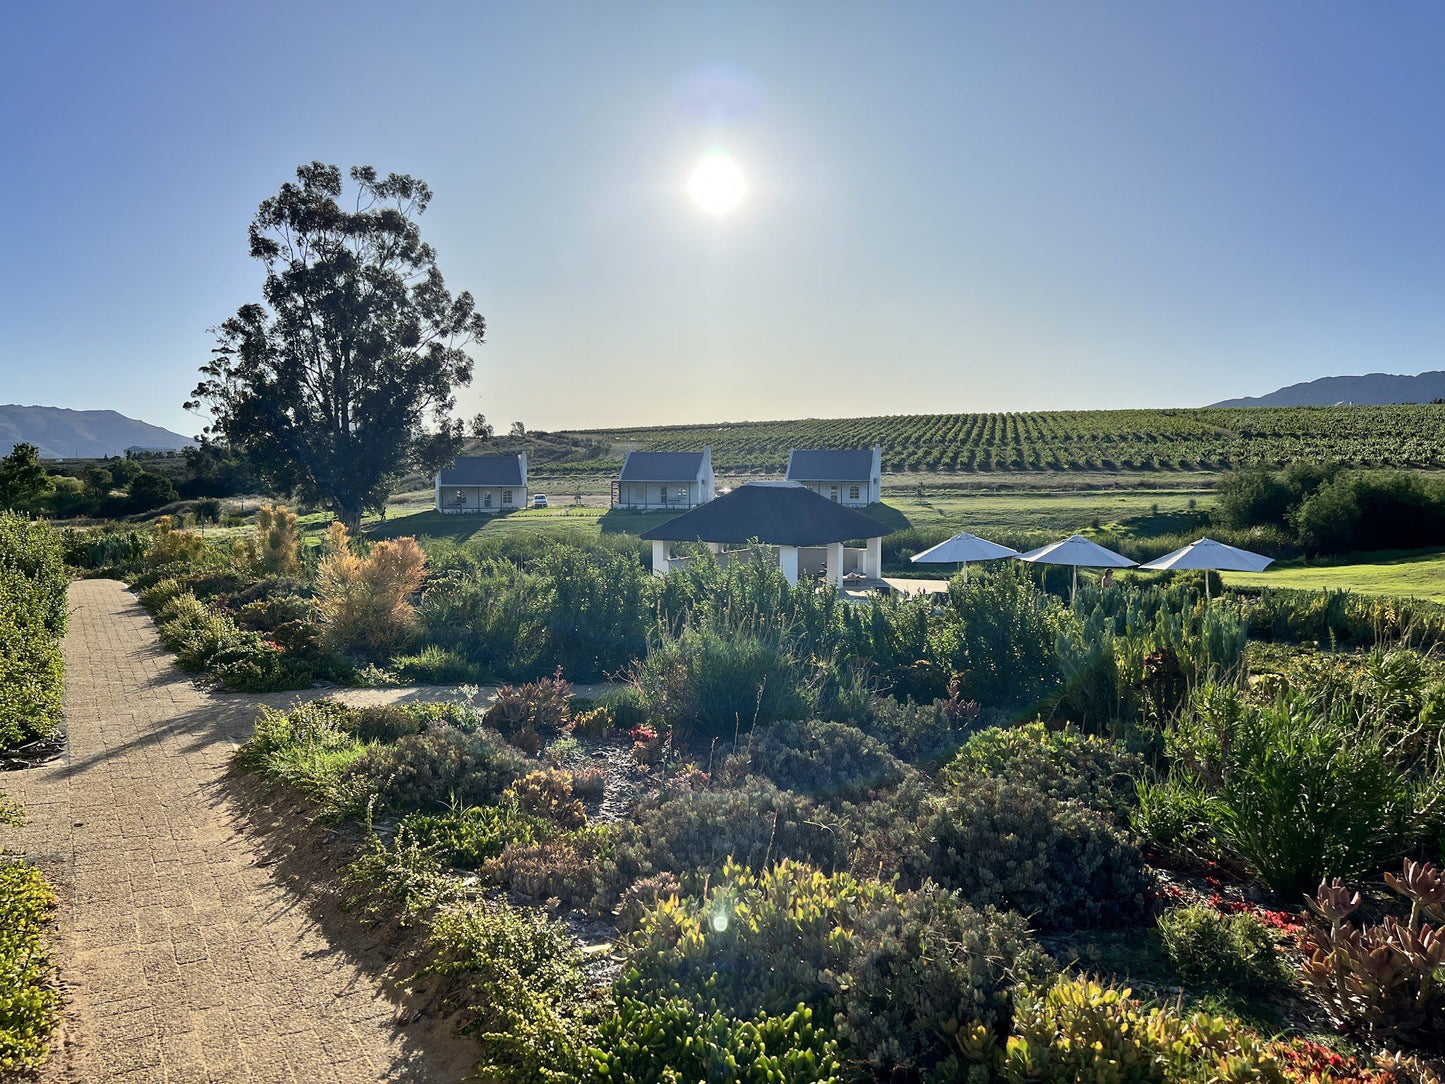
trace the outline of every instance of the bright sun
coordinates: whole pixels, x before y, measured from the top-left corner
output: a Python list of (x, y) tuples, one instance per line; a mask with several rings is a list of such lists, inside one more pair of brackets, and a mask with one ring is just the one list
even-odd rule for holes
[(746, 181), (739, 167), (724, 151), (714, 150), (705, 156), (694, 170), (689, 181), (688, 190), (694, 201), (704, 210), (712, 214), (721, 215), (733, 210), (742, 199), (746, 191)]

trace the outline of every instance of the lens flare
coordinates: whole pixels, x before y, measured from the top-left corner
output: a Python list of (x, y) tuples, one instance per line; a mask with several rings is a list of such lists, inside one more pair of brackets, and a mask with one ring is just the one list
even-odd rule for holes
[(725, 151), (715, 150), (704, 157), (694, 170), (688, 184), (688, 192), (699, 207), (711, 214), (720, 215), (730, 212), (739, 204), (746, 192), (746, 181), (739, 167)]

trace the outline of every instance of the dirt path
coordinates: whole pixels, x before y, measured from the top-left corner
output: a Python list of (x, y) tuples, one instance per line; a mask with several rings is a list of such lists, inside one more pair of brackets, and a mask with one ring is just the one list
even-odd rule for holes
[[(54, 764), (0, 776), (0, 788), (27, 805), (29, 825), (4, 839), (41, 865), (61, 892), (60, 957), (67, 1002), (64, 1042), (42, 1079), (72, 1082), (282, 1082), (457, 1081), (464, 1075), (473, 1048), (453, 1038), (445, 1023), (423, 1020), (402, 1026), (373, 964), (332, 944), (318, 925), (313, 908), (277, 872), (273, 844), (258, 838), (227, 774), (234, 747), (249, 734), (259, 702), (287, 703), (295, 693), (255, 698), (200, 692), (164, 651), (149, 618), (120, 583), (90, 579), (71, 586), (71, 629), (64, 643), (69, 753)], [(351, 694), (370, 701), (417, 698), (416, 690)]]

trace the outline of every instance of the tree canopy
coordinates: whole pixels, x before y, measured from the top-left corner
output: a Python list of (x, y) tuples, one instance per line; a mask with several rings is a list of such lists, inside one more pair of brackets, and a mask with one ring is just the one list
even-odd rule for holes
[(345, 522), (356, 526), (364, 509), (381, 506), (398, 476), (411, 468), (432, 471), (457, 454), (463, 434), (461, 423), (449, 420), (456, 388), (470, 383), (473, 364), (466, 348), (483, 342), (485, 323), (469, 293), (449, 294), (431, 246), (423, 242), (417, 222), (433, 195), (425, 183), (401, 173), (380, 177), (371, 166), (350, 169), (356, 199), (343, 206), (340, 168), (313, 161), (260, 206), (249, 230), (250, 255), (266, 267), (261, 302), (248, 303), (216, 329), (217, 345), (187, 408), (209, 410), (213, 419), (208, 431), (242, 453), (269, 487), (327, 505)]

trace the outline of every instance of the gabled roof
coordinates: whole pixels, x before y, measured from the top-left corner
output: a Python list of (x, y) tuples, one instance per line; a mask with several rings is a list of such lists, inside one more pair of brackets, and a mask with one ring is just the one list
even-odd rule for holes
[(874, 452), (870, 449), (793, 449), (790, 453), (786, 476), (789, 480), (802, 481), (852, 481), (871, 479), (873, 470)]
[(441, 469), (438, 480), (441, 486), (522, 486), (526, 485), (524, 459), (521, 454), (486, 456), (459, 456), (451, 467)]
[(697, 480), (702, 473), (705, 456), (705, 452), (664, 452), (632, 451), (627, 454), (620, 475), (620, 482), (649, 482), (690, 481)]
[(811, 546), (886, 535), (892, 529), (863, 514), (843, 506), (795, 482), (758, 482), (748, 483), (643, 533), (641, 538), (649, 540), (745, 543), (753, 540), (772, 545)]

